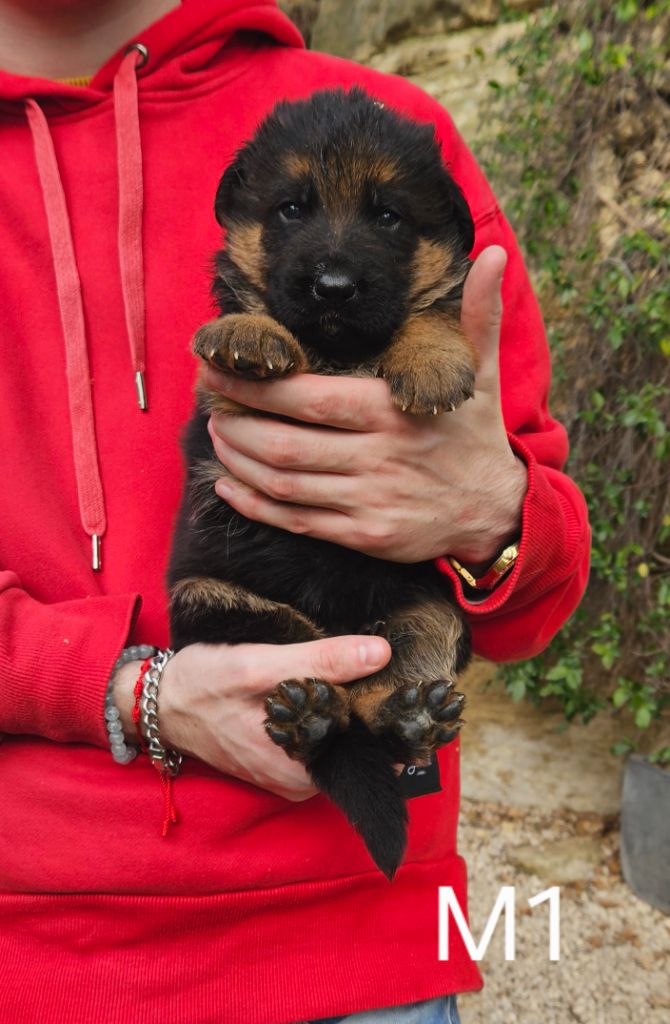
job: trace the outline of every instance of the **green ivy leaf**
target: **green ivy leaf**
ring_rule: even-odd
[[[647,729],[651,723],[652,719],[652,712],[648,706],[643,706],[635,712],[634,720],[636,725],[639,729]]]

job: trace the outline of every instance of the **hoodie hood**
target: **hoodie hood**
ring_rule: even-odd
[[[251,35],[298,48],[304,45],[300,34],[272,0],[248,4],[240,0],[188,0],[125,43],[85,86],[0,73],[0,126],[6,111],[11,119],[24,117],[29,126],[50,243],[64,348],[72,451],[81,526],[91,543],[91,566],[96,573],[102,569],[102,540],[107,528],[106,498],[101,473],[85,305],[67,194],[49,122],[108,102],[113,93],[118,199],[118,267],[130,359],[127,378],[134,377],[139,410],[147,412],[146,314],[144,260],[144,197],[141,102],[163,97],[176,99],[206,80],[219,65],[234,66],[236,51],[248,48]]]
[[[20,103],[30,98],[37,100],[45,110],[53,104],[67,110],[95,104],[110,94],[116,76],[129,45],[140,43],[149,51],[147,61],[137,72],[140,91],[171,91],[197,84],[222,49],[240,32],[262,33],[281,45],[303,48],[304,42],[297,28],[278,8],[275,0],[256,0],[250,3],[243,0],[183,0],[180,5],[127,41],[98,71],[87,86],[83,87],[37,77],[29,77],[10,74],[0,69],[0,119],[4,103]]]

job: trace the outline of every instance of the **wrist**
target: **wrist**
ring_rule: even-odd
[[[519,539],[521,533],[522,511],[528,484],[528,475],[525,463],[510,450],[513,460],[502,476],[494,494],[487,497],[479,517],[473,517],[468,533],[460,542],[452,545],[444,555],[455,559],[476,578],[488,570],[508,545]]]
[[[116,670],[111,684],[112,700],[118,710],[126,741],[133,744],[137,743],[137,732],[132,716],[135,701],[134,690],[143,661],[138,660],[126,663]]]
[[[175,749],[192,756],[197,756],[192,748],[197,745],[197,737],[194,733],[193,717],[190,713],[190,700],[184,701],[185,690],[180,677],[181,651],[177,651],[164,667],[161,685],[160,714],[162,743],[167,747]],[[193,697],[191,692],[188,697]]]

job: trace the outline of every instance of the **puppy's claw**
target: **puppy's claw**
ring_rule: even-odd
[[[438,410],[437,406],[434,406],[433,409],[433,414],[434,416],[438,415]]]
[[[268,712],[276,721],[286,722],[294,720],[296,716],[294,711],[290,708],[269,696],[266,701],[266,707]]]
[[[273,370],[273,365],[271,361],[269,360],[266,361],[267,368],[271,371]]]
[[[454,721],[459,717],[464,705],[464,698],[461,694],[461,700],[454,700],[452,703],[447,705],[443,708],[434,712],[434,718],[441,722],[449,722]]]
[[[297,709],[305,706],[307,700],[307,696],[305,690],[295,683],[285,681],[279,684],[278,689],[290,699]]]
[[[272,728],[268,726],[267,729],[268,734],[275,743],[281,746],[288,744],[291,738],[288,732]]]

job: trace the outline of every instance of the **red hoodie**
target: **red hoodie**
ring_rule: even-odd
[[[211,205],[223,167],[279,97],[301,98],[318,87],[359,84],[392,108],[436,125],[446,159],[469,201],[476,224],[475,253],[495,242],[507,248],[501,364],[504,411],[512,445],[530,469],[520,558],[510,577],[484,603],[469,605],[444,562],[472,625],[475,651],[498,660],[526,657],[541,649],[573,610],[586,584],[589,537],[584,501],[560,469],[568,452],[564,431],[548,414],[549,359],[541,319],[512,234],[486,181],[443,109],[413,85],[303,48],[299,33],[269,0],[188,0],[135,39],[148,47],[148,60],[140,69],[120,50],[85,88],[0,73],[0,209],[2,377],[0,479],[0,678],[0,980],[2,1021],[60,1023],[278,1024],[418,1000],[479,987],[482,981],[454,928],[448,962],[437,959],[437,886],[453,885],[465,907],[465,865],[456,850],[459,743],[440,751],[442,792],[409,801],[411,828],[407,858],[392,885],[373,866],[359,838],[323,796],[295,804],[188,759],[176,784],[181,823],[162,839],[156,774],[145,757],[121,768],[109,754],[102,714],[106,682],[119,651],[129,643],[167,643],[164,569],[183,478],[178,438],[192,406],[191,334],[211,315],[208,262],[220,240]],[[146,367],[148,411],[138,409],[133,375]],[[103,572],[91,572],[91,534],[102,534]]]

